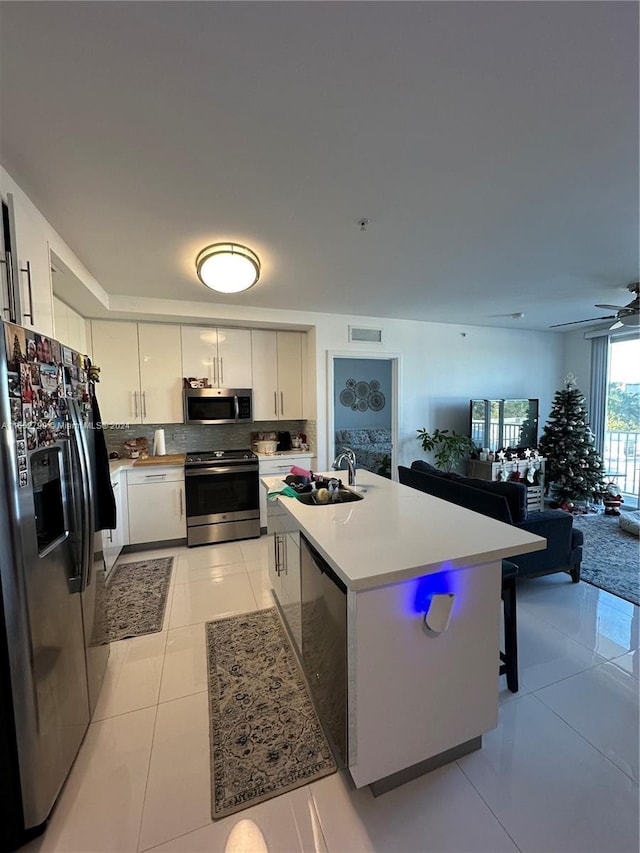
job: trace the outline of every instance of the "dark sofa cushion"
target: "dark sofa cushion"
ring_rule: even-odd
[[[527,488],[523,483],[484,480],[473,478],[464,478],[459,482],[484,491],[503,496],[507,501],[510,510],[512,522],[516,524],[527,520]]]
[[[481,490],[468,485],[464,488],[460,487],[465,478],[454,480],[439,476],[434,476],[422,470],[398,466],[400,484],[401,483],[447,501],[506,523],[511,523],[511,515],[506,498],[502,495]]]
[[[454,473],[446,474],[423,460],[415,460],[411,465],[411,470],[425,473],[443,479],[453,480],[462,485],[467,485],[477,489],[504,497],[509,507],[510,514],[509,523],[519,523],[527,519],[527,507],[526,486],[521,483],[483,480],[474,478],[466,478]]]
[[[411,469],[436,476],[445,479],[454,480],[463,479],[462,476],[454,472],[444,472],[428,463],[422,460],[415,460],[411,465]]]

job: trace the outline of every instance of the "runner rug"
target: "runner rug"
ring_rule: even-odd
[[[635,604],[640,604],[640,565],[638,537],[620,528],[619,517],[602,514],[574,515],[574,524],[584,533],[583,556],[581,567],[581,579],[595,586]]]
[[[108,640],[113,641],[157,632],[162,629],[172,569],[173,557],[143,560],[116,565],[107,579],[106,588],[106,615]]]
[[[218,819],[319,779],[336,771],[337,766],[308,693],[300,668],[275,608],[271,608],[206,623],[208,664],[210,742],[213,819]]]

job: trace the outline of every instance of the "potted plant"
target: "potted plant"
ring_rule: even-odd
[[[432,452],[438,468],[448,473],[462,460],[477,449],[472,439],[467,436],[452,431],[435,429],[431,434],[424,429],[417,430],[417,436],[422,445],[423,451]]]

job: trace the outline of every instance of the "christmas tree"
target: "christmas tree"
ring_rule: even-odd
[[[595,447],[593,434],[589,427],[585,398],[575,384],[573,375],[569,374],[565,380],[565,388],[556,392],[550,415],[539,444],[539,451],[546,459],[546,482],[553,485],[553,497],[561,504],[600,498],[604,492],[605,472],[601,457]]]

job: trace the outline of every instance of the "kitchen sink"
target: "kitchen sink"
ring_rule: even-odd
[[[306,505],[315,506],[330,506],[342,503],[346,503],[363,500],[364,496],[345,488],[341,488],[327,503],[322,503],[316,500],[315,494],[311,492],[297,495],[297,500]]]

